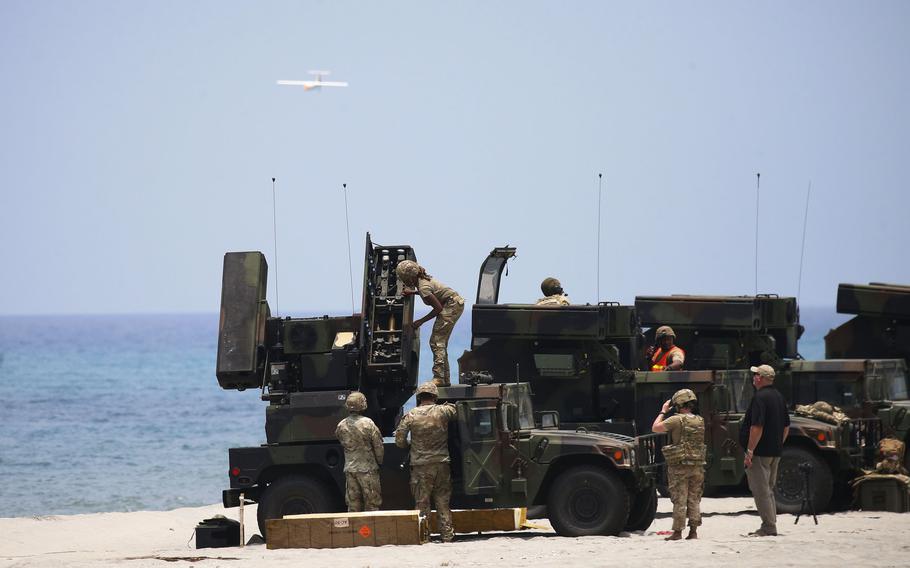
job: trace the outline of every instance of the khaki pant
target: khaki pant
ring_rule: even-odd
[[[450,463],[435,463],[423,465],[411,465],[411,487],[417,509],[428,519],[432,501],[437,512],[440,532],[444,541],[451,540],[454,536],[450,503],[452,489]]]
[[[448,386],[450,382],[450,373],[447,346],[454,327],[464,310],[464,300],[459,296],[455,296],[447,301],[442,310],[436,317],[429,341],[429,345],[433,354],[433,365],[432,370],[434,378],[440,386]]]
[[[777,511],[774,493],[780,457],[754,456],[751,467],[746,469],[749,488],[753,495],[762,523],[761,528],[766,532],[776,535],[776,517]]]
[[[701,526],[700,501],[703,495],[704,483],[704,466],[698,465],[667,465],[668,487],[673,505],[673,531],[683,531],[688,518],[690,528]]]
[[[345,497],[346,503],[350,512],[370,511],[378,511],[381,505],[381,495],[380,476],[378,471],[374,472],[362,473],[357,473],[345,472]]]

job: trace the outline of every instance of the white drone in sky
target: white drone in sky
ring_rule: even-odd
[[[278,80],[276,84],[281,85],[302,86],[306,91],[323,87],[348,87],[348,82],[332,81],[323,81],[324,76],[330,75],[330,71],[311,70],[307,73],[317,76],[315,80]]]

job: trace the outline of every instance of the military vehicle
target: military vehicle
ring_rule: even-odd
[[[820,361],[791,361],[779,388],[793,405],[807,405],[821,400],[840,408],[852,420],[854,435],[864,437],[865,449],[863,465],[871,468],[876,461],[875,448],[876,442],[884,436],[895,437],[905,442],[910,441],[910,424],[908,392],[908,364],[902,359],[832,359]]]
[[[510,246],[493,249],[481,266],[476,302],[472,310],[472,347],[459,358],[460,373],[489,372],[498,383],[512,380],[516,373],[531,384],[536,405],[559,412],[563,427],[634,435],[650,432],[650,426],[661,405],[679,388],[690,388],[698,394],[701,413],[706,419],[708,456],[706,490],[744,483],[743,457],[738,434],[752,387],[749,366],[766,363],[779,365],[797,355],[797,341],[802,332],[795,299],[768,295],[753,297],[690,296],[638,297],[635,306],[623,306],[613,302],[562,307],[498,303],[502,271],[516,250]],[[864,441],[850,435],[852,424],[838,425],[792,415],[792,427],[779,472],[777,499],[781,512],[798,512],[804,493],[804,478],[797,465],[807,462],[815,466],[811,491],[814,504],[820,511],[829,506],[834,489],[843,491],[846,481],[856,473],[863,453],[851,444]],[[699,371],[648,372],[644,348],[653,343],[654,327],[668,324],[673,327],[679,344],[687,350],[686,367]],[[735,381],[739,399],[733,398]]]
[[[902,358],[910,364],[910,286],[891,284],[871,283],[867,285],[839,284],[836,308],[838,313],[855,314],[853,318],[828,333],[825,338],[826,359],[861,358]]]
[[[386,437],[392,435],[403,406],[416,389],[419,338],[409,325],[413,320],[413,296],[405,296],[394,272],[399,261],[417,259],[409,246],[382,246],[373,244],[368,233],[366,245],[362,313],[349,316],[308,318],[272,317],[265,296],[268,265],[260,252],[241,252],[225,254],[216,374],[222,389],[257,389],[266,406],[266,443],[261,446],[229,449],[229,488],[222,493],[225,507],[238,506],[241,498],[258,503],[259,528],[265,536],[265,520],[289,514],[344,511],[344,452],[334,433],[337,424],[347,413],[343,406],[350,391],[359,390],[368,397],[368,414]],[[547,505],[554,528],[562,535],[615,534],[624,529],[635,530],[649,527],[657,507],[654,480],[656,445],[655,438],[560,431],[554,413],[540,413],[542,425],[549,420],[549,428],[535,428],[529,386],[523,383],[504,385],[461,385],[440,389],[440,398],[457,404],[458,421],[450,430],[450,453],[453,458],[453,508],[481,508]],[[384,509],[413,508],[405,451],[388,442],[381,477]]]

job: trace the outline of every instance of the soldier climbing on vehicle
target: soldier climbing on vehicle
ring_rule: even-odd
[[[452,487],[448,441],[448,423],[457,417],[456,406],[450,403],[436,404],[439,390],[433,381],[422,383],[416,390],[417,406],[404,415],[395,433],[395,442],[398,447],[405,448],[409,446],[407,437],[410,432],[410,454],[411,487],[417,509],[426,517],[430,514],[431,500],[437,511],[442,542],[449,542],[453,540],[454,534],[450,506]]]
[[[429,343],[434,359],[432,370],[434,376],[433,381],[439,386],[448,386],[450,382],[450,374],[447,350],[449,339],[456,323],[464,310],[464,299],[456,292],[427,273],[425,269],[413,260],[404,260],[397,265],[396,270],[397,277],[408,287],[402,291],[406,295],[419,294],[424,303],[432,308],[431,312],[411,324],[415,330],[428,320],[436,318]]]
[[[373,421],[362,414],[367,408],[367,400],[363,394],[355,391],[348,396],[344,404],[350,415],[338,423],[335,434],[344,449],[345,461],[344,469],[345,479],[345,499],[349,512],[378,511],[382,503],[379,469],[383,462],[384,450],[381,433]]]

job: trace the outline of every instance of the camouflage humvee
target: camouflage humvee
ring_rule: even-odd
[[[865,436],[863,463],[865,467],[873,467],[876,460],[875,451],[875,442],[885,435],[905,441],[910,440],[910,401],[908,397],[908,371],[906,362],[902,359],[831,359],[822,361],[793,361],[788,364],[781,390],[793,405],[807,405],[821,400],[840,408],[852,420],[854,436]]]
[[[701,413],[705,418],[709,460],[705,482],[708,490],[744,484],[743,453],[737,432],[752,393],[750,366],[767,362],[780,367],[784,361],[797,356],[797,341],[802,332],[795,299],[767,295],[756,297],[687,296],[637,297],[635,307],[609,303],[561,307],[497,303],[502,270],[515,251],[514,247],[495,248],[481,266],[477,299],[472,312],[472,347],[458,359],[461,373],[484,371],[492,374],[496,382],[508,382],[518,375],[532,385],[536,405],[559,412],[563,427],[615,432],[631,436],[650,432],[650,426],[661,405],[679,388],[690,388],[699,394]],[[779,472],[777,500],[781,512],[798,512],[805,491],[803,477],[796,465],[807,462],[815,466],[811,490],[815,506],[821,511],[829,505],[834,491],[845,491],[846,481],[857,473],[862,452],[851,444],[865,441],[851,436],[852,425],[836,425],[792,415],[793,426]],[[667,323],[673,327],[680,345],[687,350],[686,367],[697,371],[651,373],[637,370],[646,366],[645,347],[653,342],[654,328]],[[651,329],[642,331],[643,320]],[[733,398],[734,385],[739,398]]]
[[[257,388],[268,405],[266,412],[266,445],[229,449],[230,488],[222,493],[225,507],[237,506],[242,497],[259,503],[258,522],[264,536],[266,519],[297,513],[344,511],[344,451],[334,435],[335,426],[345,416],[344,403],[351,390],[359,390],[368,397],[368,413],[386,438],[392,435],[403,405],[415,390],[418,364],[418,337],[408,324],[413,320],[413,297],[403,296],[394,268],[403,259],[416,259],[410,246],[375,246],[367,234],[363,313],[340,317],[302,318],[271,318],[265,298],[266,264],[261,252],[227,253],[225,259],[216,375],[223,389]],[[440,389],[440,399],[456,404],[459,418],[450,428],[454,508],[484,508],[547,505],[554,528],[561,535],[616,534],[622,530],[643,530],[651,524],[656,510],[654,476],[656,449],[655,437],[634,438],[600,433],[578,433],[559,430],[555,413],[542,413],[541,422],[551,421],[550,428],[535,428],[529,385],[520,383],[504,385],[461,385]],[[381,476],[384,510],[413,508],[405,451],[388,441]]]

